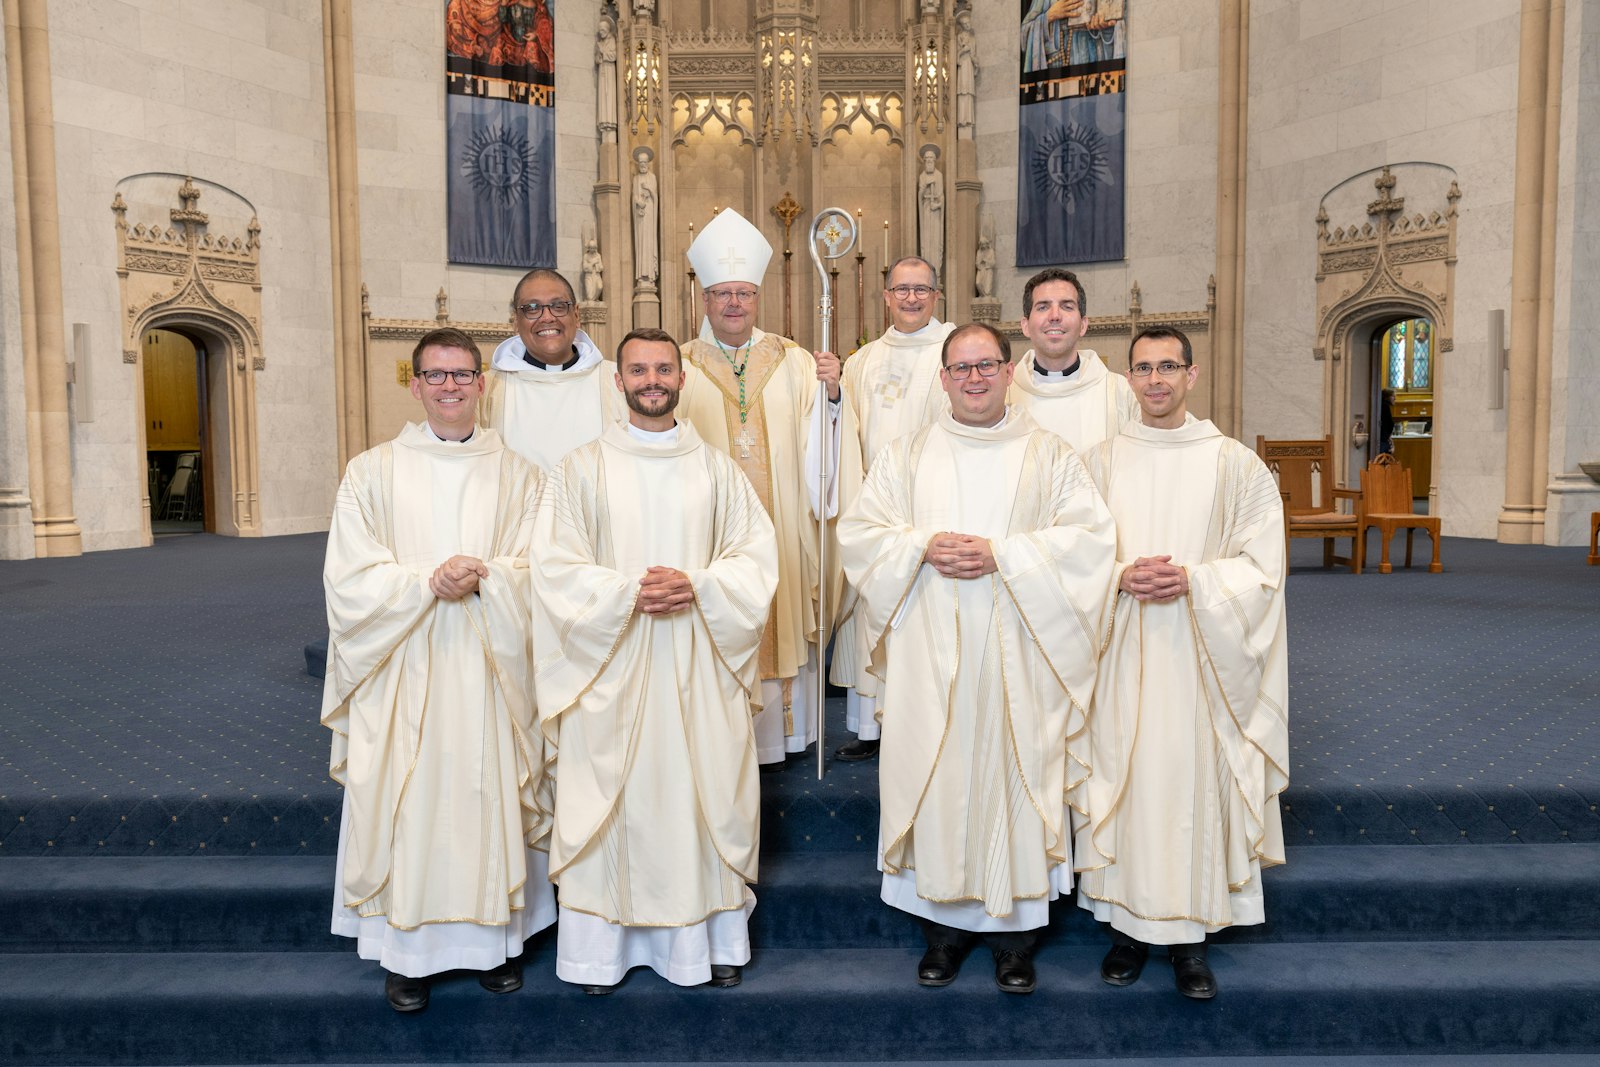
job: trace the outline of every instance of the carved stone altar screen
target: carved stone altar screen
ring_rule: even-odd
[[[968,318],[973,289],[979,192],[971,126],[958,127],[956,87],[959,3],[910,0],[715,0],[657,5],[641,0],[602,13],[618,27],[618,143],[602,143],[595,202],[607,273],[606,300],[617,337],[627,325],[661,325],[679,335],[699,330],[699,299],[684,256],[693,234],[723,208],[733,207],[762,229],[775,248],[784,248],[783,222],[774,209],[788,197],[807,219],[827,203],[860,213],[866,257],[840,260],[837,348],[845,351],[881,330],[879,291],[886,263],[918,249],[916,177],[924,144],[940,150],[942,171],[952,181],[943,239],[946,255],[944,318]],[[654,288],[635,270],[631,199],[623,165],[640,147],[652,150],[660,192],[659,278]],[[815,279],[796,271],[789,307],[797,341],[811,345],[817,329]],[[781,257],[775,257],[764,280],[760,326],[778,331],[785,320]]]

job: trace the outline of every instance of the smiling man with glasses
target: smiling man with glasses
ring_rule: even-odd
[[[940,380],[940,352],[944,340],[954,327],[933,317],[940,294],[935,268],[920,257],[907,256],[892,264],[883,294],[892,323],[882,336],[859,348],[846,363],[843,389],[845,398],[844,447],[859,449],[859,466],[865,471],[890,442],[931,422],[948,405]],[[835,751],[836,758],[847,761],[868,760],[877,754],[880,729],[877,720],[878,680],[868,671],[869,654],[855,611],[857,596],[849,587],[840,602],[830,681],[847,688],[847,728],[858,736]]]
[[[508,446],[542,470],[550,470],[567,452],[598,437],[604,428],[626,415],[613,384],[615,367],[580,329],[576,297],[571,285],[559,272],[542,268],[527,272],[515,287],[510,311],[516,334],[499,344],[492,358],[479,415],[480,423],[501,432]]]
[[[1048,925],[1050,901],[1071,890],[1073,869],[1066,795],[1088,776],[1084,713],[1092,692],[1116,541],[1110,516],[1079,458],[1066,442],[1005,401],[1013,373],[1006,336],[986,323],[955,328],[943,343],[941,380],[951,406],[933,422],[890,443],[873,463],[857,499],[839,521],[843,564],[860,597],[858,611],[876,662],[882,662],[879,861],[882,900],[920,920],[928,947],[917,967],[918,983],[948,986],[977,935],[991,948],[999,990],[1025,995],[1036,987],[1032,953],[1037,929]]]
[[[1225,927],[1264,923],[1261,870],[1285,859],[1277,796],[1288,783],[1288,696],[1284,582],[1286,571],[1283,509],[1276,482],[1255,452],[1187,412],[1187,397],[1199,378],[1189,339],[1176,328],[1148,328],[1133,339],[1129,381],[1141,407],[1141,418],[1084,456],[1116,522],[1118,547],[1110,638],[1094,695],[1089,734],[1093,777],[1085,785],[1076,845],[1080,905],[1109,926],[1112,944],[1100,971],[1106,984],[1126,986],[1139,978],[1152,944],[1166,945],[1178,991],[1191,999],[1211,999],[1218,988],[1206,957],[1206,937]]]
[[[816,741],[813,710],[818,683],[816,515],[824,505],[818,497],[823,441],[839,456],[840,362],[831,352],[811,353],[788,339],[756,328],[761,308],[760,284],[772,255],[771,245],[756,227],[731,208],[723,211],[702,230],[686,253],[701,286],[705,321],[699,336],[681,348],[688,371],[678,411],[710,446],[728,454],[752,482],[777,531],[779,583],[759,653],[762,709],[754,718],[758,761],[775,768]],[[830,463],[832,497],[840,480],[838,459]],[[831,403],[818,406],[819,381],[827,387]]]
[[[484,989],[509,993],[523,984],[517,962],[525,939],[556,920],[546,853],[530,847],[549,832],[549,811],[540,804],[544,746],[529,691],[499,682],[533,675],[528,557],[541,476],[490,429],[475,427],[475,409],[482,391],[481,356],[473,339],[458,329],[438,329],[426,334],[413,350],[411,392],[422,404],[424,420],[352,460],[339,487],[329,532],[324,578],[330,641],[321,721],[333,732],[330,774],[345,787],[331,931],[356,940],[359,955],[386,968],[386,997],[397,1012],[427,1008],[431,974],[458,969],[478,970]]]
[[[1078,347],[1088,328],[1086,296],[1082,283],[1072,271],[1051,267],[1034,274],[1024,287],[1021,329],[1033,346],[1020,360],[1011,402],[1026,406],[1039,425],[1058,434],[1081,453],[1120,431],[1123,425],[1138,418],[1139,408],[1124,378],[1112,373],[1094,351]]]

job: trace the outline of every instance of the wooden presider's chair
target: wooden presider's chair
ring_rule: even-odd
[[[1277,476],[1285,511],[1286,558],[1289,544],[1296,538],[1315,538],[1324,540],[1324,566],[1347,565],[1358,575],[1361,571],[1363,559],[1359,538],[1360,491],[1333,485],[1332,436],[1309,440],[1269,440],[1257,435],[1257,454]],[[1351,538],[1351,553],[1347,558],[1334,555],[1334,539]],[[1339,511],[1339,501],[1352,501],[1352,512]]]
[[[1408,569],[1412,562],[1412,544],[1415,528],[1425,528],[1432,539],[1433,552],[1429,573],[1442,572],[1440,560],[1440,516],[1413,514],[1413,484],[1410,470],[1402,466],[1393,454],[1378,455],[1361,473],[1362,499],[1360,509],[1361,542],[1360,551],[1364,558],[1366,530],[1378,527],[1382,548],[1379,574],[1392,573],[1389,557],[1391,539],[1397,528],[1404,528],[1407,534],[1405,564]]]

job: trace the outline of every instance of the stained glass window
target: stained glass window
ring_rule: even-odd
[[[1404,391],[1426,391],[1431,389],[1431,323],[1426,319],[1412,319],[1393,324],[1385,331],[1382,342],[1385,359],[1384,375],[1386,388]]]

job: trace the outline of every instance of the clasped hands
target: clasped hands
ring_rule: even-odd
[[[489,575],[488,567],[479,559],[464,555],[455,555],[440,564],[429,580],[429,588],[441,600],[459,600],[477,591],[480,581]]]
[[[686,608],[694,601],[693,589],[687,574],[673,568],[652,565],[639,582],[640,590],[637,601],[638,609],[643,613],[655,616],[663,616],[673,614]]]
[[[971,579],[995,572],[999,569],[988,539],[962,534],[943,532],[931,538],[922,559],[944,577],[955,579]]]
[[[1119,586],[1120,590],[1131,595],[1138,601],[1159,603],[1171,601],[1190,592],[1187,571],[1183,567],[1171,564],[1171,555],[1149,557],[1139,557],[1123,570]]]

